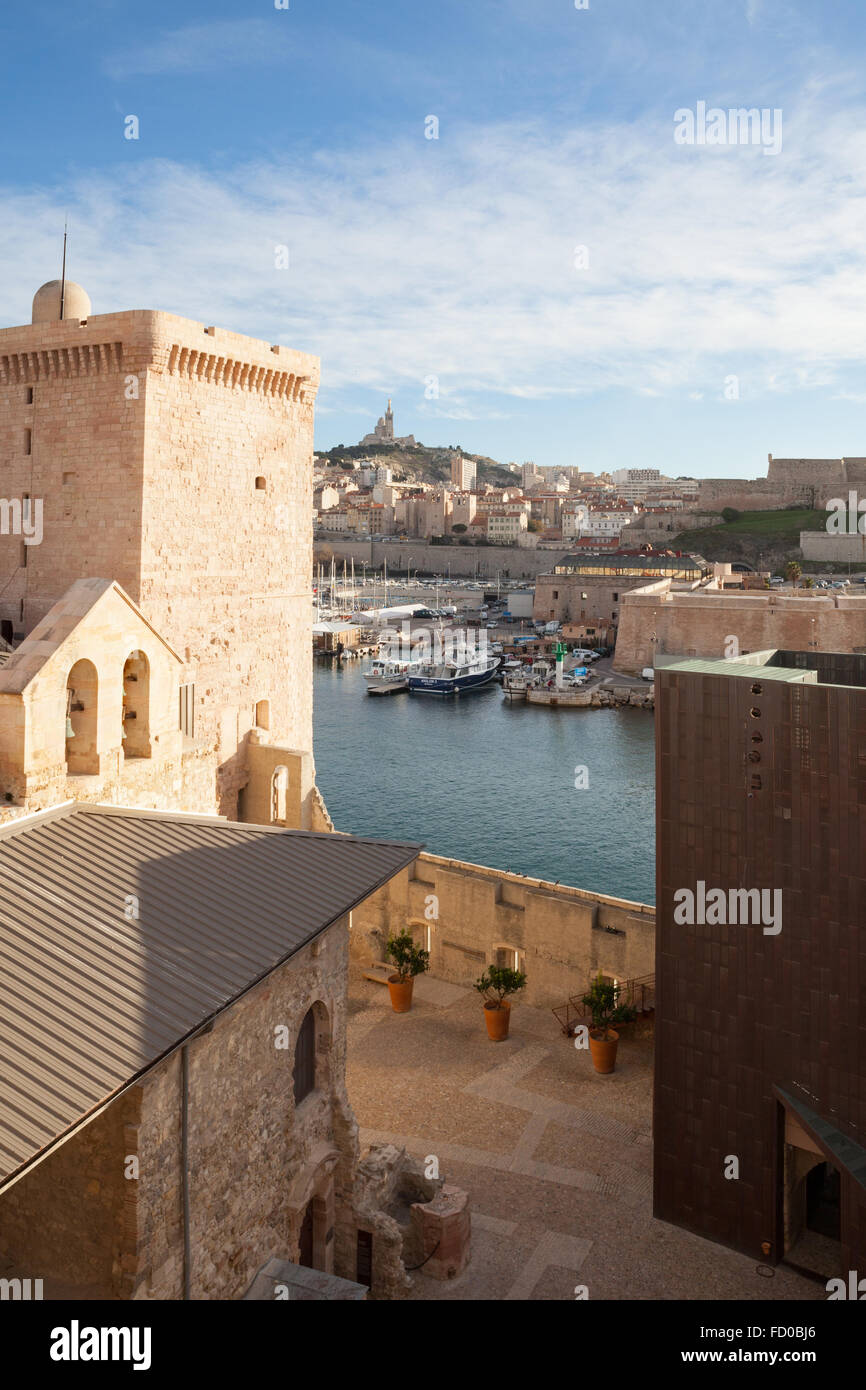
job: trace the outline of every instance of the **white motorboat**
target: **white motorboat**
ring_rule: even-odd
[[[377,658],[372,663],[370,669],[363,674],[368,694],[386,694],[408,689],[410,673],[419,671],[424,663],[419,659],[406,660],[389,658]]]

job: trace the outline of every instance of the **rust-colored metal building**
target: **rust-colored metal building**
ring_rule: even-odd
[[[657,771],[657,992],[654,1215],[774,1264],[783,1259],[823,1279],[866,1269],[866,655],[775,651],[718,661],[668,659],[656,669]]]

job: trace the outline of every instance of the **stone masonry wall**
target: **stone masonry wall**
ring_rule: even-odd
[[[619,622],[623,597],[629,591],[646,583],[645,577],[607,576],[597,578],[591,575],[544,574],[539,576],[536,583],[533,617],[537,620],[596,624],[606,631]]]
[[[196,735],[211,749],[219,772],[220,809],[236,817],[238,793],[246,781],[245,758],[237,751],[247,732],[262,720],[274,737],[302,750],[312,748],[312,698],[308,672],[312,611],[310,598],[313,414],[320,367],[316,358],[160,312],[134,311],[0,330],[0,452],[6,497],[43,499],[42,544],[25,547],[21,535],[0,535],[0,614],[20,636],[28,632],[75,579],[88,576],[117,579],[184,660],[181,682],[195,684]]]
[[[127,1290],[136,1255],[136,1182],[126,1177],[127,1157],[136,1153],[141,1091],[134,1087],[0,1196],[0,1259],[22,1277],[46,1278],[45,1292],[48,1297],[86,1295],[103,1298],[119,1297]]]
[[[526,1001],[537,1006],[555,1006],[586,986],[589,977],[600,970],[623,980],[654,972],[654,908],[648,906],[422,853],[414,865],[391,881],[352,913],[351,946],[353,958],[364,964],[382,960],[386,938],[408,925],[419,942],[431,949],[431,971],[436,976],[460,985],[471,985],[496,958],[496,949],[505,948],[520,953],[527,976]]]
[[[826,562],[837,565],[842,569],[848,563],[862,565],[866,564],[866,534],[829,534],[823,531],[800,532],[800,547],[804,560]]]
[[[659,654],[720,658],[734,653],[727,649],[731,636],[736,638],[741,653],[776,648],[853,652],[866,650],[866,597],[828,596],[815,592],[797,597],[770,592],[741,594],[706,591],[691,593],[671,592],[669,580],[626,595],[622,608],[614,664],[619,672],[637,674]]]
[[[334,1273],[353,1279],[354,1221],[350,1207],[358,1134],[344,1087],[348,937],[345,918],[265,980],[218,1018],[212,1030],[189,1043],[189,1145],[193,1299],[238,1299],[270,1256],[297,1260],[300,1214],[290,1208],[289,1191],[318,1153],[335,1151]],[[135,1298],[180,1298],[184,1287],[181,1212],[181,1059],[179,1051],[162,1063],[144,1082],[140,1135],[140,1228]],[[294,1045],[303,1016],[316,1000],[327,1010],[330,1045],[320,1036],[321,1064],[317,1089],[296,1109],[293,1096]],[[288,1026],[289,1048],[275,1047],[275,1028]]]
[[[151,620],[188,660],[184,679],[196,682],[196,735],[216,745],[220,762],[230,759],[244,734],[257,723],[256,704],[267,701],[266,724],[273,738],[298,749],[312,748],[312,695],[308,672],[312,619],[311,591],[313,410],[319,372],[317,359],[216,329],[213,333],[171,315],[154,315],[152,358],[143,387],[145,402],[145,467],[141,546],[141,603]]]
[[[403,542],[356,539],[346,539],[333,533],[323,533],[316,536],[315,550],[326,548],[333,552],[339,568],[344,558],[349,562],[354,558],[357,572],[362,564],[380,571],[386,562],[389,577],[405,576],[408,567],[413,573],[450,575],[454,577],[478,577],[495,582],[498,574],[504,579],[530,579],[541,573],[549,571],[573,550],[568,544],[556,549],[541,548],[529,550],[513,546],[434,546],[421,539],[413,539]]]

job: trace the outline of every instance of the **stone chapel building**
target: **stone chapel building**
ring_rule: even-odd
[[[308,355],[155,311],[94,315],[80,286],[50,282],[34,297],[32,324],[0,331],[0,870],[0,1276],[44,1280],[47,1296],[190,1299],[245,1297],[282,1269],[289,1283],[316,1269],[320,1297],[395,1296],[405,1285],[402,1232],[383,1206],[405,1177],[391,1155],[359,1161],[357,1128],[345,1090],[345,1031],[351,911],[414,861],[420,847],[336,835],[315,786],[312,747],[311,597],[313,412],[320,363]],[[409,1185],[423,1204],[442,1187],[414,1176]]]

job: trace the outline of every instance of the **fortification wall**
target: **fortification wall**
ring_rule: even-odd
[[[866,483],[866,458],[813,459],[775,458],[769,454],[767,477],[752,480],[715,478],[701,480],[699,491],[699,505],[717,511],[725,507],[747,510],[776,509],[795,504],[821,508],[830,498],[845,492],[848,487]]]
[[[849,563],[866,564],[866,535],[835,535],[820,531],[800,532],[800,545],[804,559],[838,564],[840,567]]]
[[[771,592],[746,594],[705,591],[678,593],[670,591],[669,580],[626,595],[622,605],[614,664],[617,670],[632,675],[653,664],[656,653],[718,658],[733,654],[730,639],[735,638],[741,653],[774,648],[847,652],[866,651],[866,597],[828,597],[815,593],[794,597]]]
[[[402,542],[350,539],[330,534],[316,536],[315,549],[320,550],[326,547],[332,551],[339,567],[344,557],[349,561],[354,557],[356,569],[362,564],[380,571],[386,561],[389,577],[398,578],[409,570],[413,573],[450,575],[454,577],[478,577],[495,581],[498,573],[504,579],[532,579],[538,574],[552,570],[574,548],[567,546],[556,549],[525,549],[514,546],[433,546],[421,539]]]
[[[625,980],[654,972],[655,908],[422,852],[416,862],[353,912],[350,938],[352,957],[362,965],[383,960],[386,938],[408,926],[419,943],[430,948],[432,974],[456,984],[470,987],[502,950],[514,953],[527,976],[526,1001],[539,1006],[556,1006],[572,994],[584,992],[589,978],[599,971]]]

